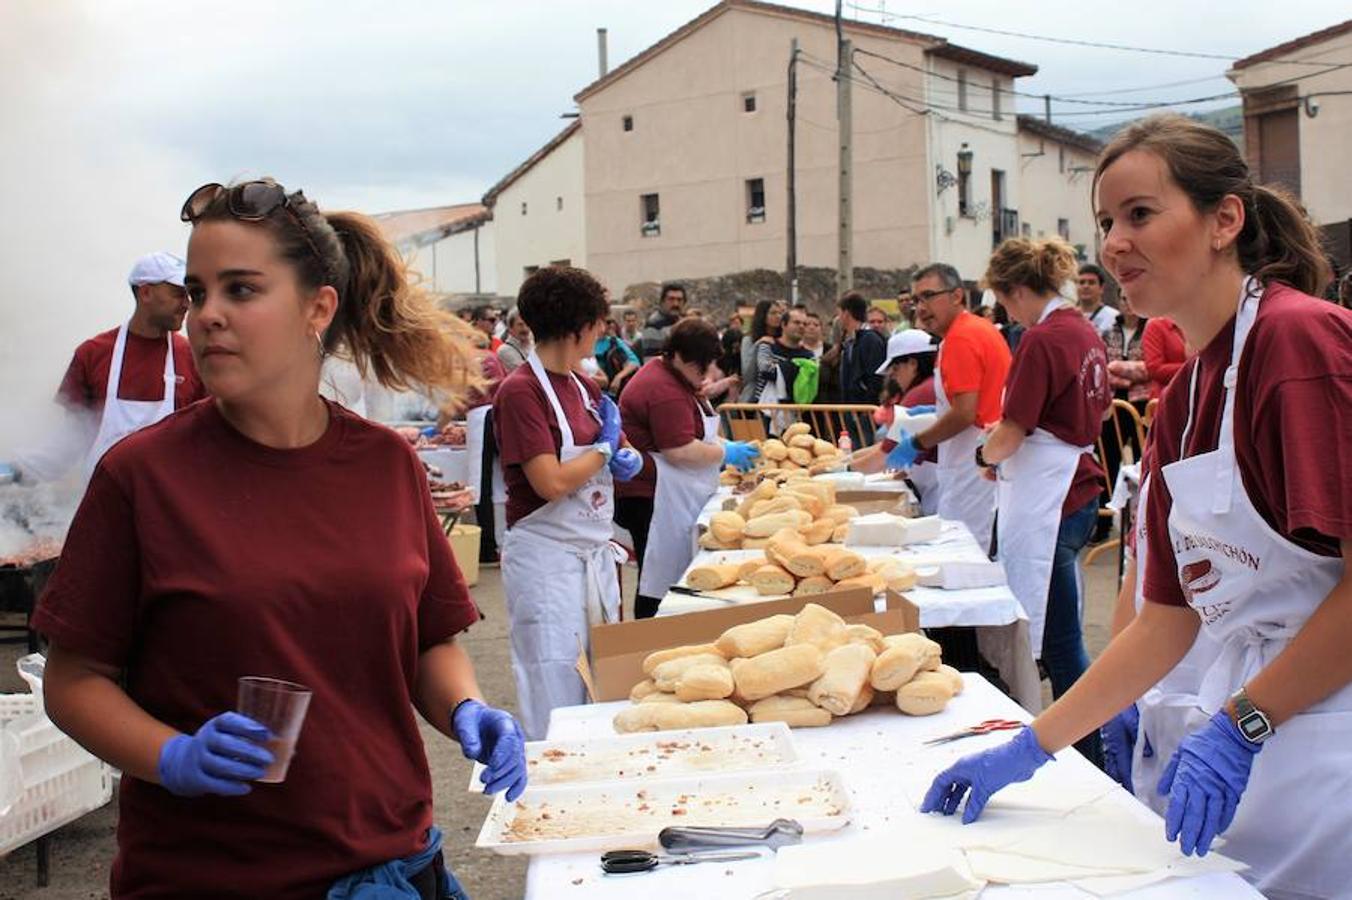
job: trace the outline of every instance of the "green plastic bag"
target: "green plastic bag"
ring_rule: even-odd
[[[802,405],[815,403],[819,388],[820,361],[816,359],[796,358],[791,360],[798,370],[792,389],[794,403]]]

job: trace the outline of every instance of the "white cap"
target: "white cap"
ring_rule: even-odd
[[[885,374],[895,359],[899,357],[925,353],[937,352],[937,348],[932,342],[930,334],[920,329],[905,329],[895,333],[888,339],[886,358],[882,365],[878,368],[876,374]]]
[[[134,264],[128,278],[128,282],[132,287],[145,284],[170,283],[180,287],[184,285],[185,273],[185,261],[172,253],[157,251],[138,258]]]

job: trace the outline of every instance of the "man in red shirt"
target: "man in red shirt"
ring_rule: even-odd
[[[1011,358],[1007,344],[993,324],[966,310],[966,291],[959,274],[952,266],[936,262],[920,270],[912,283],[918,323],[922,329],[942,338],[935,381],[938,422],[918,435],[908,435],[888,456],[888,466],[908,469],[925,449],[938,447],[939,516],[965,523],[983,549],[990,547],[995,501],[995,485],[982,477],[973,459],[984,428],[1001,418],[1001,398]]]
[[[58,389],[56,400],[70,413],[62,427],[41,445],[21,451],[13,464],[20,478],[31,482],[61,479],[83,455],[88,473],[106,450],[123,437],[207,396],[196,370],[186,338],[179,334],[188,308],[183,259],[166,252],[154,252],[138,259],[130,272],[129,283],[136,306],[128,323],[94,336],[78,346]],[[115,371],[119,383],[109,402],[109,384]]]
[[[473,327],[482,332],[487,336],[490,352],[495,354],[502,345],[503,341],[497,337],[495,333],[499,318],[497,310],[487,304],[475,308],[471,315],[471,323]]]

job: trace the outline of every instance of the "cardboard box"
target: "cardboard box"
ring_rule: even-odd
[[[816,603],[841,615],[847,622],[867,624],[886,634],[919,631],[919,610],[902,595],[888,590],[884,612],[875,612],[874,598],[866,588],[852,588],[816,595],[737,605],[674,616],[637,620],[593,627],[591,631],[591,658],[589,666],[585,654],[578,659],[578,668],[594,703],[626,699],[633,686],[643,679],[642,662],[652,652],[679,646],[712,642],[730,627],[779,614],[796,614],[809,603]]]
[[[878,513],[889,513],[901,516],[909,498],[908,494],[892,491],[861,490],[857,491],[837,491],[836,503],[853,507],[862,515]]]
[[[456,524],[447,535],[454,556],[468,587],[476,586],[479,578],[479,562],[481,530],[478,526],[465,524]]]

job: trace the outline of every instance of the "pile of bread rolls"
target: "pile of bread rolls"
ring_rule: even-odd
[[[811,602],[796,615],[777,615],[729,628],[713,643],[680,647],[650,654],[642,664],[646,678],[631,690],[632,706],[620,711],[613,720],[616,732],[624,733],[782,721],[793,727],[826,726],[838,717],[855,714],[867,708],[892,703],[904,714],[920,716],[938,713],[964,688],[961,674],[941,662],[939,645],[918,633],[885,636],[868,625],[846,623],[837,613]]]
[[[685,585],[697,591],[714,591],[740,583],[750,584],[763,596],[785,595],[806,596],[843,588],[866,587],[875,595],[887,589],[903,591],[915,586],[917,576],[910,564],[895,558],[867,559],[858,553],[842,547],[809,545],[800,530],[784,527],[765,540],[764,556],[740,562],[712,563],[693,566],[685,575]]]
[[[779,484],[773,481],[763,481],[732,509],[724,509],[712,516],[708,527],[699,540],[704,549],[762,549],[767,547],[771,538],[785,528],[796,532],[803,543],[809,545],[844,542],[850,520],[859,514],[854,507],[837,503],[835,485],[825,481],[813,481],[805,478]]]
[[[801,421],[787,427],[780,436],[755,443],[761,454],[755,468],[745,473],[729,466],[721,475],[721,483],[733,486],[743,481],[758,481],[766,479],[781,481],[805,477],[840,469],[848,459],[849,454],[842,451],[830,441],[814,437],[811,426]]]

